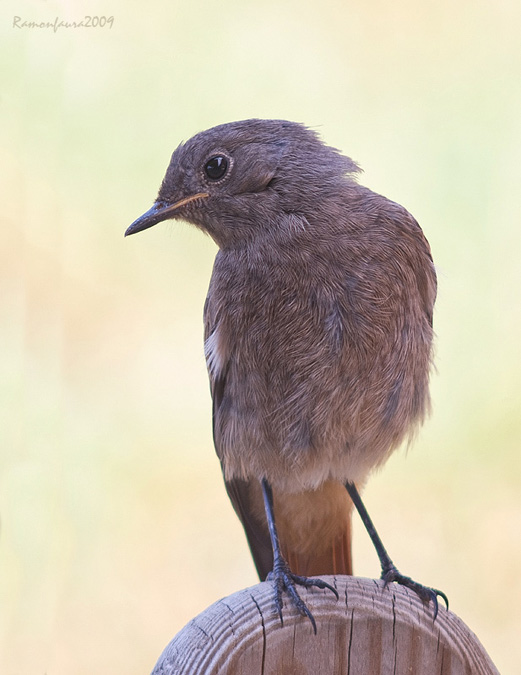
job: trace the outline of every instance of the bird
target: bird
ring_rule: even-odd
[[[222,124],[199,133],[176,147],[153,206],[127,228],[126,237],[169,219],[187,221],[211,237],[218,247],[204,309],[204,349],[213,404],[213,437],[228,494],[245,532],[259,577],[273,581],[275,606],[282,623],[282,595],[286,592],[301,614],[309,618],[316,634],[316,621],[297,591],[302,585],[337,591],[318,576],[353,573],[351,517],[354,506],[359,513],[378,553],[385,585],[395,581],[414,590],[427,605],[432,600],[437,616],[439,595],[449,607],[445,594],[402,575],[389,557],[359,495],[369,477],[403,442],[410,441],[430,411],[429,380],[433,358],[433,311],[438,283],[429,244],[415,218],[403,207],[359,183],[359,164],[324,142],[313,128],[286,120],[252,119]]]

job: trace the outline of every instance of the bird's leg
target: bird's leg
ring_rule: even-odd
[[[338,593],[336,589],[321,579],[303,577],[292,573],[288,563],[282,555],[274,518],[273,495],[272,488],[266,478],[261,481],[265,510],[273,553],[273,569],[266,578],[275,583],[275,605],[283,626],[282,603],[282,591],[286,591],[296,607],[301,614],[308,617],[312,625],[314,633],[317,633],[316,623],[312,614],[296,590],[296,585],[308,587],[315,586],[322,589],[327,588],[333,592],[338,599]]]
[[[356,487],[354,483],[347,481],[345,486],[359,514],[375,548],[381,564],[381,578],[386,586],[391,582],[395,582],[409,588],[415,592],[423,602],[428,602],[432,601],[434,606],[434,620],[438,612],[438,603],[437,596],[442,597],[448,609],[448,598],[442,591],[424,586],[405,576],[400,573],[392,561],[385,548],[363,503]]]

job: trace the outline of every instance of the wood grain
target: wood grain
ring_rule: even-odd
[[[217,602],[188,623],[170,642],[156,664],[152,675],[345,675],[499,675],[497,670],[477,638],[455,614],[441,606],[437,618],[434,622],[432,605],[425,607],[413,592],[394,584],[385,589],[381,581],[345,576],[322,577],[336,587],[340,596],[338,602],[329,590],[298,589],[316,619],[318,631],[314,636],[309,620],[299,615],[286,599],[283,627],[274,611],[272,587],[268,581],[238,592]]]

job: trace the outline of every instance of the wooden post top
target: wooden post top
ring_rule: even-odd
[[[310,621],[298,613],[288,600],[284,597],[283,626],[274,610],[273,587],[268,581],[238,592],[215,603],[187,624],[165,648],[151,675],[500,675],[477,638],[457,616],[440,604],[438,616],[433,622],[433,606],[424,606],[413,591],[392,583],[386,590],[381,581],[345,576],[324,576],[325,580],[338,589],[339,601],[327,590],[297,588],[316,620],[318,635],[314,635]]]

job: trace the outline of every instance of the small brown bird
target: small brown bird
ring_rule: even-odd
[[[316,623],[296,590],[295,584],[334,588],[312,575],[351,574],[351,513],[353,501],[377,549],[385,582],[395,581],[414,589],[424,601],[433,600],[436,613],[438,591],[423,586],[400,574],[385,551],[354,485],[363,486],[371,470],[381,465],[398,445],[413,434],[429,410],[428,380],[431,366],[436,276],[428,243],[416,221],[404,208],[357,183],[358,167],[352,160],[322,143],[311,129],[288,121],[253,119],[219,126],[198,134],[175,150],[154,206],[128,228],[127,236],[167,219],[185,219],[210,235],[219,247],[204,311],[206,356],[212,392],[214,441],[230,499],[243,524],[260,578],[275,580],[277,608],[282,621],[282,591],[287,591],[300,611]]]

